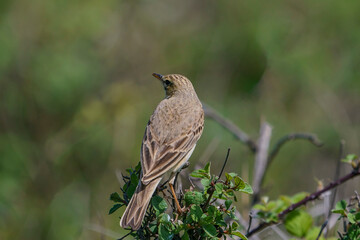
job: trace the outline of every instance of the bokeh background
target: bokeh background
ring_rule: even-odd
[[[143,132],[149,117],[164,93],[158,81],[151,76],[152,72],[184,74],[191,79],[201,100],[207,103],[254,138],[258,137],[261,120],[267,120],[273,127],[272,144],[284,134],[292,132],[313,132],[326,144],[321,149],[303,141],[290,143],[284,147],[268,170],[265,184],[270,197],[302,191],[312,192],[317,186],[315,179],[323,179],[326,183],[332,178],[338,156],[340,139],[346,140],[346,152],[359,154],[360,122],[360,1],[321,0],[317,1],[256,1],[252,0],[230,1],[203,1],[95,0],[51,1],[1,0],[0,5],[0,239],[112,239],[125,233],[118,225],[120,212],[107,216],[110,207],[109,194],[120,189],[116,173],[137,164]],[[221,168],[228,146],[232,149],[227,169],[238,172],[251,183],[253,155],[246,147],[216,123],[207,118],[204,133],[192,158],[191,170],[195,165],[195,161],[201,158],[212,162],[214,172]],[[350,192],[360,186],[355,179],[346,185]]]

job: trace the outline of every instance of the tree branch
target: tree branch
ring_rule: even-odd
[[[226,129],[230,132],[239,140],[248,146],[252,152],[256,152],[257,148],[256,144],[253,140],[249,138],[249,136],[232,122],[222,116],[209,106],[202,102],[205,115],[205,116],[210,118],[217,122]]]
[[[254,167],[254,171],[252,187],[254,192],[252,200],[252,205],[257,202],[260,194],[261,187],[268,164],[268,151],[270,143],[272,131],[272,128],[269,123],[265,122],[264,121],[261,125],[260,130],[260,134],[257,145],[258,145],[257,151],[256,153]]]
[[[301,139],[310,141],[313,144],[318,147],[321,147],[323,144],[318,138],[316,135],[309,133],[290,133],[292,134],[288,134],[281,138],[279,140],[275,145],[272,150],[269,156],[268,166],[269,165],[270,165],[272,161],[278,153],[282,146],[286,143],[293,140]]]
[[[278,219],[281,220],[285,217],[285,215],[305,204],[316,199],[324,193],[353,178],[359,175],[360,175],[360,170],[355,168],[352,172],[337,180],[332,182],[324,188],[309,195],[302,200],[294,204],[293,204],[283,211],[277,215]],[[275,222],[270,222],[272,223],[262,223],[245,235],[249,237],[258,232],[271,225],[275,224]]]

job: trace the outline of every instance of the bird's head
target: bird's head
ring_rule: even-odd
[[[173,96],[175,94],[193,94],[194,90],[193,86],[189,79],[179,74],[173,74],[163,75],[155,73],[152,73],[153,76],[161,81],[164,87],[165,93],[166,91],[166,96],[169,97]]]

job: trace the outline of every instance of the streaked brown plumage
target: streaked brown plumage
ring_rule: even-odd
[[[143,138],[141,150],[141,162],[142,170],[141,179],[137,188],[120,221],[120,227],[130,227],[135,230],[139,229],[152,196],[157,186],[166,172],[172,171],[169,183],[173,184],[176,172],[180,170],[190,157],[203,131],[204,119],[204,113],[201,104],[191,83],[186,77],[176,74],[172,74],[163,76],[159,74],[152,74],[161,81],[164,87],[166,94],[165,99],[161,101],[150,118]]]

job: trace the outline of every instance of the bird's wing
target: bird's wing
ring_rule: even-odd
[[[142,176],[142,182],[145,184],[161,176],[176,166],[193,148],[202,134],[204,119],[204,114],[202,110],[198,112],[198,116],[193,116],[194,122],[187,127],[182,129],[181,133],[177,135],[175,133],[175,138],[159,137],[159,133],[150,120],[145,132],[141,150]],[[183,119],[183,121],[187,121],[189,119]],[[169,131],[170,135],[173,131]]]

